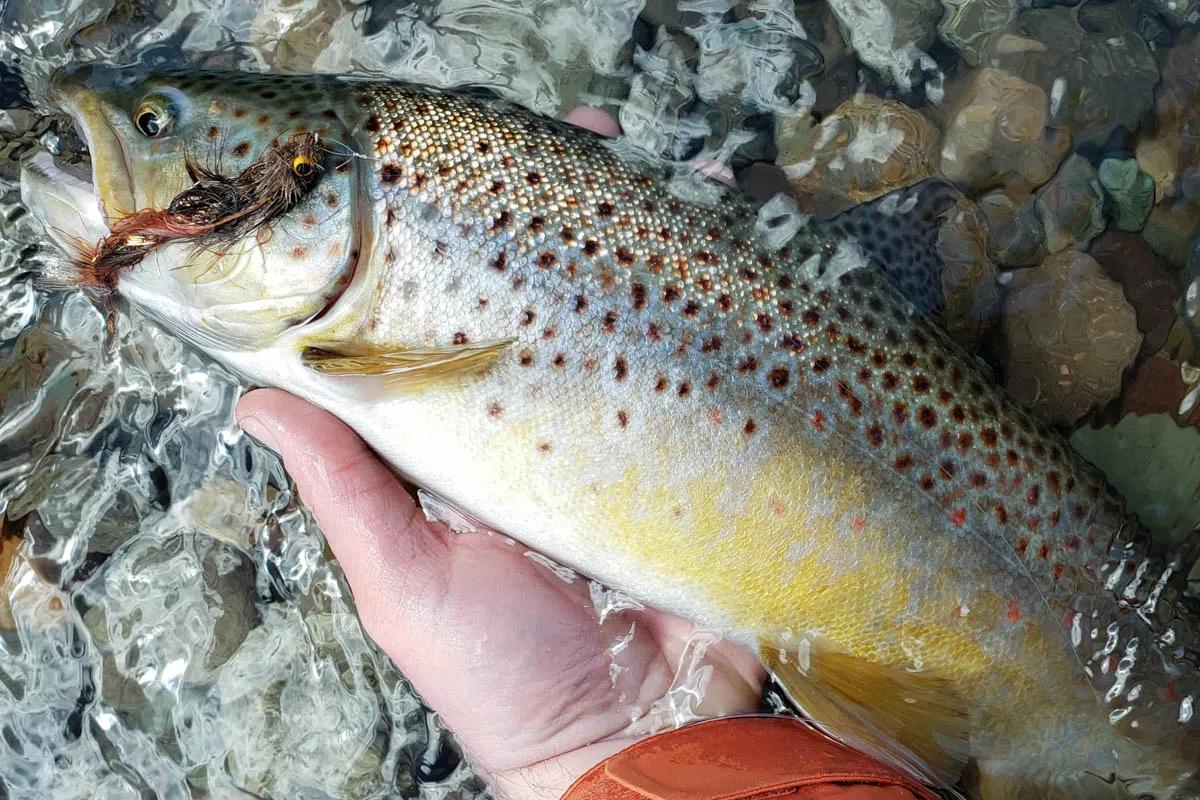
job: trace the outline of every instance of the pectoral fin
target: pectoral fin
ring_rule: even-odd
[[[480,343],[439,347],[380,350],[344,343],[314,345],[305,347],[301,354],[303,363],[312,370],[328,375],[351,376],[383,376],[390,382],[408,386],[478,375],[490,368],[501,354],[513,343],[514,339],[499,339]]]
[[[931,675],[897,669],[817,646],[808,648],[803,659],[765,642],[759,645],[762,660],[800,708],[831,733],[855,747],[918,778],[940,781],[946,789],[957,784],[968,757],[968,722],[963,704],[945,680]]]

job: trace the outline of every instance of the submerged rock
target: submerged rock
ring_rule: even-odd
[[[1090,5],[1077,9],[1062,7],[1034,9],[1021,13],[1009,32],[997,37],[987,55],[989,64],[1038,85],[1051,96],[1051,124],[1068,127],[1076,143],[1103,143],[1119,125],[1134,131],[1147,110],[1151,107],[1160,70],[1146,42],[1130,25],[1131,16],[1119,5]]]
[[[95,581],[100,601],[86,612],[83,618],[100,650],[113,659],[117,673],[137,681],[148,698],[162,692],[177,692],[181,685],[204,682],[235,653],[249,632],[260,623],[255,603],[255,570],[248,557],[234,548],[201,535],[178,534],[158,542],[138,538],[98,574]]]
[[[1189,40],[1165,51],[1163,59],[1162,82],[1156,101],[1156,113],[1159,129],[1168,134],[1168,143],[1177,145],[1178,189],[1182,196],[1194,202],[1200,202],[1200,36],[1194,36]],[[1186,0],[1178,0],[1183,5]]]
[[[1137,164],[1142,171],[1149,175],[1154,185],[1154,201],[1159,202],[1175,194],[1179,165],[1179,152],[1182,146],[1178,130],[1169,124],[1166,117],[1159,113],[1155,116],[1160,128],[1152,134],[1144,136],[1138,140],[1135,152]]]
[[[986,218],[989,232],[988,245],[988,255],[999,265],[1010,268],[1034,266],[1041,263],[1046,256],[1045,231],[1032,198],[1028,198],[1019,203],[1002,190],[995,190],[978,199],[978,206]]]
[[[1050,98],[1041,87],[1001,70],[985,68],[970,75],[964,84],[956,88],[947,118],[940,158],[941,172],[948,178],[973,190],[983,190],[997,186],[1007,186],[1024,193],[1044,183],[1053,175],[1058,163],[1070,148],[1070,138],[1065,131],[1050,128]]]
[[[1114,225],[1121,231],[1136,233],[1142,229],[1153,207],[1155,194],[1155,181],[1139,168],[1137,160],[1133,159],[1118,160],[1109,158],[1100,163],[1098,178],[1106,193],[1112,201]]]
[[[1035,205],[1045,231],[1047,249],[1051,254],[1073,246],[1084,247],[1105,229],[1104,206],[1104,195],[1096,170],[1089,161],[1078,155],[1073,155],[1066,160],[1050,182],[1037,193]]]
[[[1004,367],[1007,389],[1024,405],[1038,411],[1056,423],[1068,426],[1092,409],[1108,402],[1119,395],[1124,370],[1133,362],[1142,340],[1133,310],[1120,288],[1091,256],[1071,249],[1050,256],[1041,266],[1013,272],[1003,301]]]
[[[859,94],[846,102],[814,128],[797,126],[789,137],[779,144],[780,162],[796,195],[807,198],[806,208],[819,216],[829,216],[857,204],[875,199],[893,190],[910,185],[935,174],[939,138],[937,128],[919,112],[901,103],[867,94]]]
[[[1180,30],[1190,25],[1194,26],[1200,18],[1200,3],[1196,0],[1145,0],[1147,6],[1153,10],[1168,26],[1176,30]]]
[[[1145,335],[1139,357],[1145,357],[1157,352],[1162,348],[1177,317],[1176,308],[1180,290],[1176,276],[1155,254],[1141,237],[1128,233],[1108,231],[1093,242],[1089,253],[1122,288],[1126,298],[1135,310],[1139,330]]]
[[[1182,276],[1183,290],[1177,305],[1180,316],[1190,335],[1196,349],[1200,351],[1200,240],[1197,240],[1192,249],[1190,258]]]
[[[981,66],[995,39],[1010,27],[1017,17],[1019,10],[1025,4],[1010,0],[942,0],[944,14],[938,25],[939,36],[960,54],[967,63],[973,67]]]
[[[1170,414],[1180,426],[1192,426],[1200,430],[1200,403],[1192,404],[1187,399],[1192,387],[1184,380],[1182,367],[1161,353],[1147,359],[1139,366],[1134,377],[1122,394],[1120,416],[1131,414]]]
[[[995,324],[999,309],[1000,295],[996,268],[988,256],[988,223],[980,209],[968,198],[962,197],[954,208],[948,212],[939,231],[936,249],[942,263],[943,312],[945,326],[955,340],[971,351],[978,350],[985,336]]]
[[[1200,232],[1200,204],[1194,204],[1180,198],[1174,198],[1157,205],[1151,213],[1142,231],[1142,235],[1156,253],[1172,265],[1181,268],[1186,265],[1190,256],[1191,247]]]
[[[1099,468],[1127,501],[1129,507],[1156,537],[1158,544],[1167,547],[1178,546],[1200,523],[1200,503],[1195,502],[1200,494],[1200,431],[1190,427],[1180,427],[1168,414],[1130,415],[1121,419],[1117,425],[1098,428],[1082,427],[1071,436],[1071,443],[1087,460]]]

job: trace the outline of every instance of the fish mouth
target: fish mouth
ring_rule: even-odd
[[[121,139],[103,114],[95,100],[63,88],[61,82],[52,78],[54,105],[69,118],[86,151],[86,163],[72,163],[66,151],[37,150],[23,161],[21,172],[21,194],[23,203],[44,226],[57,245],[69,253],[85,252],[106,236],[112,223],[137,209],[128,157]]]

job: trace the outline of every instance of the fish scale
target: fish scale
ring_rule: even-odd
[[[59,87],[77,109],[93,104],[117,132],[141,93],[166,86],[206,112],[180,122],[177,141],[229,141],[234,159],[248,160],[279,131],[312,130],[364,156],[339,162],[314,193],[336,216],[288,214],[267,239],[275,282],[288,280],[280,253],[352,255],[348,288],[301,292],[312,266],[297,260],[289,299],[313,312],[268,343],[226,340],[177,314],[173,327],[255,381],[284,386],[339,414],[397,468],[446,499],[564,563],[758,650],[796,702],[834,733],[888,760],[951,783],[966,772],[971,793],[985,798],[1109,796],[1197,797],[1198,721],[1186,713],[1197,690],[1196,622],[1142,529],[1099,475],[1047,426],[1017,407],[925,313],[937,273],[928,239],[947,186],[914,187],[827,223],[809,223],[777,250],[760,239],[755,207],[731,191],[704,205],[673,196],[656,167],[623,158],[602,138],[477,94],[329,78],[225,80],[218,74],[118,76],[122,91],[99,96],[90,88]],[[255,273],[238,252],[123,277],[117,289],[172,326],[165,293],[154,281]],[[182,189],[168,177],[184,145],[126,140],[135,197],[170,197]],[[406,383],[388,365],[417,362],[430,359],[421,381]]]

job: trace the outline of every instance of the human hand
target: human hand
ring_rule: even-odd
[[[245,431],[280,454],[301,496],[322,528],[349,581],[364,628],[457,737],[475,766],[488,775],[499,794],[514,798],[558,798],[583,771],[663,724],[647,712],[668,693],[694,627],[680,619],[654,610],[625,610],[600,621],[585,580],[565,581],[527,555],[526,549],[499,535],[451,533],[444,524],[428,522],[399,481],[350,428],[329,413],[283,391],[267,389],[250,392],[239,403],[236,414]],[[709,717],[757,710],[764,677],[756,657],[724,641],[708,649],[704,662],[713,668],[696,714]],[[613,644],[633,630],[627,645],[614,655]]]

